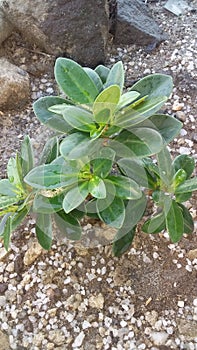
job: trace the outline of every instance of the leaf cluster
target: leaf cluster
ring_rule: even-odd
[[[173,85],[171,77],[163,74],[154,74],[141,79],[124,93],[124,72],[122,63],[118,62],[110,69],[101,64],[93,70],[66,58],[57,58],[55,65],[55,78],[61,92],[61,96],[45,96],[36,101],[33,106],[35,114],[41,123],[54,130],[54,136],[47,141],[41,155],[39,164],[35,166],[33,153],[30,140],[28,136],[23,141],[20,154],[9,160],[7,170],[9,178],[0,180],[0,214],[2,218],[0,225],[0,234],[3,238],[6,249],[8,249],[11,231],[15,229],[30,211],[36,212],[36,236],[44,249],[50,249],[52,242],[52,232],[53,220],[61,232],[71,240],[80,240],[82,232],[81,220],[84,216],[95,217],[117,230],[113,245],[114,255],[119,256],[129,247],[134,237],[136,226],[143,216],[147,202],[147,189],[151,192],[153,200],[160,211],[143,225],[143,232],[154,233],[167,229],[173,242],[179,241],[183,233],[190,233],[193,229],[193,221],[189,212],[183,204],[197,187],[196,177],[191,178],[194,168],[194,159],[187,156],[179,156],[173,162],[166,146],[180,131],[182,124],[172,116],[158,113],[171,94]]]

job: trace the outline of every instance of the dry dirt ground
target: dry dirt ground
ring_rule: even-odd
[[[84,350],[104,349],[121,350],[141,350],[146,349],[157,350],[180,349],[197,350],[197,224],[193,234],[185,237],[177,244],[172,244],[165,233],[147,236],[138,229],[138,233],[130,250],[119,259],[112,256],[110,245],[86,249],[79,244],[73,246],[69,242],[55,241],[50,252],[44,252],[37,244],[35,238],[34,219],[30,218],[18,231],[13,234],[10,249],[6,254],[0,242],[0,350],[50,350],[54,349],[65,350],[79,349]],[[170,35],[168,39],[152,51],[148,48],[130,47],[110,47],[108,58],[108,66],[120,59],[124,62],[126,73],[126,85],[130,87],[135,80],[148,74],[156,72],[172,75],[174,82],[173,95],[166,105],[166,112],[172,114],[183,121],[181,133],[170,146],[173,155],[184,153],[191,154],[196,158],[197,141],[196,122],[196,84],[197,80],[196,11],[191,11],[181,16],[177,17],[163,9],[164,1],[147,2],[159,25]],[[12,62],[27,70],[31,80],[31,101],[25,110],[2,113],[0,121],[1,133],[0,144],[1,172],[3,177],[8,157],[15,154],[25,134],[29,134],[32,139],[35,150],[38,154],[49,132],[36,120],[32,110],[32,102],[41,96],[55,94],[57,88],[53,79],[53,66],[55,58],[39,51],[36,47],[28,47],[19,36],[13,35],[0,50],[0,55],[5,56]],[[196,193],[187,204],[196,222]],[[196,10],[196,1],[190,1],[190,5]]]

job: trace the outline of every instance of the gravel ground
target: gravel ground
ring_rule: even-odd
[[[0,350],[51,350],[55,349],[64,350],[78,349],[83,350],[105,349],[118,350],[159,350],[178,349],[197,350],[197,240],[196,193],[187,204],[195,221],[195,233],[184,237],[179,244],[172,244],[166,233],[148,236],[140,232],[140,227],[131,250],[119,259],[113,257],[110,245],[87,248],[78,243],[74,245],[55,240],[50,252],[43,251],[36,242],[35,237],[34,219],[32,218],[13,235],[9,252],[6,252],[0,242]],[[165,1],[148,2],[149,6],[163,29],[169,34],[169,39],[151,52],[135,46],[123,48],[112,47],[108,59],[109,66],[117,60],[123,60],[126,72],[126,85],[129,86],[139,78],[151,73],[158,72],[172,75],[174,82],[174,88],[172,96],[165,107],[165,112],[172,114],[184,123],[180,135],[170,147],[173,156],[184,153],[193,155],[196,159],[196,145],[197,139],[195,114],[196,109],[197,53],[195,42],[196,30],[196,12],[190,12],[178,18],[161,8]],[[25,47],[18,36],[13,36],[4,46],[4,54],[16,64],[29,71],[31,79],[31,102],[44,95],[55,94],[56,89],[51,68],[55,58]],[[26,111],[2,114],[0,148],[1,156],[1,171],[4,175],[8,157],[14,154],[19,147],[23,136],[28,133],[33,140],[34,148],[38,152],[49,133],[34,117],[30,103]],[[197,6],[196,1],[190,1],[190,5]],[[87,230],[92,228],[87,225]]]

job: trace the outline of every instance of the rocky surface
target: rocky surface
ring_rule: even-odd
[[[0,58],[0,92],[1,90],[0,99],[0,108],[8,110],[11,109],[19,109],[25,106],[29,100],[30,94],[30,83],[28,73],[23,70],[15,65],[10,63],[6,58]]]
[[[117,350],[197,350],[197,206],[196,192],[187,204],[195,222],[195,231],[192,235],[186,236],[177,244],[172,244],[165,232],[158,235],[144,235],[139,229],[131,249],[119,259],[112,257],[110,244],[90,248],[55,240],[50,252],[35,249],[35,222],[32,217],[13,235],[9,252],[6,252],[0,242],[0,350],[71,350],[75,349],[86,350],[104,349]],[[113,47],[108,56],[108,65],[122,59],[126,72],[126,88],[139,78],[154,72],[171,74],[175,83],[172,95],[165,107],[165,111],[184,121],[183,127],[179,135],[169,147],[173,156],[185,152],[196,157],[196,141],[196,79],[197,53],[194,39],[195,33],[196,14],[191,12],[179,17],[175,17],[164,10],[162,6],[166,1],[147,2],[158,22],[169,35],[169,39],[153,51],[149,52],[135,46]],[[37,48],[33,49],[24,47],[19,36],[13,35],[5,45],[3,55],[15,64],[29,72],[31,87],[31,103],[21,112],[1,112],[0,167],[3,178],[8,157],[12,156],[20,146],[23,136],[29,132],[32,139],[34,148],[38,154],[48,134],[47,130],[39,124],[32,112],[32,102],[41,96],[57,93],[57,87],[54,82],[52,70],[54,57],[43,53]],[[196,1],[190,1],[195,7]]]
[[[152,16],[146,5],[139,0],[132,1],[130,0],[117,0],[117,17],[115,31],[115,41],[117,45],[125,45],[134,44],[148,46],[146,45],[151,45],[154,47],[162,41],[167,40],[167,35],[163,33],[161,29]]]
[[[0,0],[0,9],[4,16],[2,21],[9,21],[10,25],[21,34],[25,41],[31,44],[35,44],[41,49],[48,53],[52,53],[56,55],[60,54],[65,54],[82,63],[88,65],[96,65],[105,60],[105,52],[108,39],[109,27],[109,23],[108,4],[107,0],[89,0],[88,2],[84,0],[69,0],[65,1],[57,0],[48,0],[43,2],[27,0],[12,0],[8,1]],[[0,37],[0,44],[9,34],[9,29],[6,22],[5,34]]]

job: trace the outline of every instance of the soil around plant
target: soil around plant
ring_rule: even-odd
[[[140,224],[132,246],[121,258],[113,258],[111,245],[102,245],[88,248],[79,243],[73,244],[55,239],[51,250],[47,252],[40,248],[35,238],[35,222],[33,216],[12,235],[10,250],[6,253],[0,241],[0,350],[14,349],[19,350],[70,350],[74,349],[89,350],[102,349],[121,350],[157,350],[180,349],[197,350],[197,193],[186,203],[195,221],[195,230],[193,234],[184,236],[179,243],[173,244],[165,232],[155,235],[147,235],[140,230]],[[151,73],[162,73],[172,75],[174,83],[173,94],[165,106],[164,113],[168,113],[184,122],[181,132],[169,147],[173,156],[185,153],[197,158],[197,132],[196,128],[197,82],[196,15],[195,11],[188,12],[178,18],[164,9],[165,1],[146,1],[153,15],[162,28],[170,38],[154,49],[137,47],[116,47],[112,45],[109,49],[107,63],[109,67],[118,60],[122,60],[126,71],[126,87],[130,87],[135,81]],[[56,58],[24,43],[18,34],[11,36],[0,49],[0,54],[29,73],[31,84],[31,103],[23,110],[0,112],[0,120],[1,136],[0,140],[1,178],[5,176],[6,165],[9,157],[14,156],[26,134],[30,134],[37,157],[51,131],[40,125],[32,110],[32,103],[41,96],[58,94],[58,90],[53,77],[53,66]],[[188,1],[195,10],[196,1]],[[92,227],[87,224],[84,229],[91,231]],[[147,218],[151,213],[151,206],[147,211]]]

